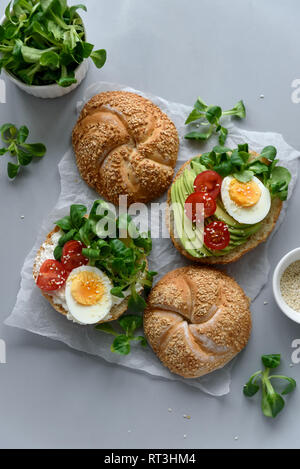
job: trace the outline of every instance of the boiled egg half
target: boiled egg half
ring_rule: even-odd
[[[254,224],[263,220],[269,212],[271,207],[271,199],[270,192],[258,178],[254,176],[249,182],[245,183],[239,181],[232,176],[228,176],[223,179],[221,190],[221,197],[225,208],[229,215],[241,224]]]
[[[113,302],[110,291],[113,287],[113,286],[109,278],[98,268],[90,266],[82,266],[72,270],[67,280],[65,296],[69,312],[73,319],[81,324],[95,324],[104,319],[110,312]]]

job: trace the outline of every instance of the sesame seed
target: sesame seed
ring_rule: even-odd
[[[280,287],[283,298],[287,304],[289,306],[296,311],[300,313],[300,297],[299,293],[300,289],[300,260],[299,260],[292,263],[284,272],[281,278]]]

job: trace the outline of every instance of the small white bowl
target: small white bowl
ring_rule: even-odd
[[[10,80],[18,87],[27,93],[36,97],[44,99],[52,99],[56,98],[61,97],[68,94],[74,90],[79,86],[86,76],[88,71],[89,65],[89,59],[85,59],[75,70],[75,77],[78,82],[73,84],[68,87],[62,87],[57,84],[45,85],[38,86],[34,85],[29,85],[23,82],[3,68],[2,71],[6,76]],[[6,18],[7,17],[3,16],[0,22],[2,26]],[[86,30],[85,32],[85,38],[86,36]]]
[[[280,284],[281,278],[286,269],[294,262],[300,260],[300,248],[296,248],[285,255],[278,264],[274,272],[273,277],[273,291],[276,302],[279,307],[285,315],[295,322],[300,324],[300,312],[295,311],[289,306],[287,304],[283,298],[281,292]]]
[[[36,97],[44,99],[51,99],[61,97],[68,94],[74,90],[79,86],[86,76],[88,71],[89,65],[89,60],[85,59],[78,67],[75,71],[75,77],[78,82],[66,87],[62,87],[57,84],[37,86],[35,85],[28,85],[23,82],[11,74],[3,68],[2,70],[7,77],[18,87],[27,93]]]

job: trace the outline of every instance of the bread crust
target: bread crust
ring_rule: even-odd
[[[80,173],[85,182],[109,201],[118,206],[120,195],[127,195],[129,205],[135,202],[147,203],[163,194],[172,182],[179,148],[179,140],[176,128],[172,121],[152,102],[139,95],[123,91],[113,91],[97,94],[84,107],[74,128],[72,139],[77,165]]]
[[[171,238],[173,244],[180,253],[188,259],[201,264],[214,265],[216,264],[223,265],[237,261],[248,252],[254,249],[260,244],[266,241],[273,230],[280,215],[283,204],[278,198],[272,200],[271,208],[269,213],[262,223],[262,226],[258,232],[254,234],[242,245],[235,248],[229,253],[223,256],[213,256],[205,258],[196,258],[190,255],[184,248],[180,242],[180,240],[175,238],[174,233],[174,221],[170,210],[171,202],[171,186],[168,192],[166,214],[166,222]],[[181,175],[186,168],[190,166],[192,159],[189,159],[179,170],[175,177],[173,182],[175,182]],[[257,157],[258,153],[251,152],[252,157]]]
[[[222,367],[236,356],[246,345],[249,339],[251,331],[251,315],[249,307],[249,300],[242,289],[234,280],[226,274],[210,267],[198,266],[188,266],[171,271],[160,280],[150,293],[144,315],[144,331],[149,343],[161,361],[170,371],[186,378],[196,378],[207,374]]]
[[[98,324],[112,321],[117,319],[127,310],[128,306],[128,298],[126,298],[118,305],[114,305],[110,312],[111,318],[106,320],[99,321]],[[62,315],[67,316],[68,312],[64,308],[63,306],[55,303],[54,302],[52,297],[41,290],[40,290],[42,294],[49,302],[54,309]],[[43,244],[37,253],[35,261],[33,268],[33,276],[35,281],[36,281],[39,273],[38,264],[39,259],[42,254],[43,250]],[[52,244],[51,238],[54,233],[59,231],[59,227],[56,227],[47,235],[45,243]]]

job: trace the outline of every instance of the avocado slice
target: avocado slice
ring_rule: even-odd
[[[192,193],[193,189],[191,191],[191,184],[193,184],[193,177],[189,181],[184,179],[179,178],[178,180],[174,182],[172,188],[171,193],[171,197],[172,201],[180,205],[180,207],[176,206],[174,211],[176,222],[177,231],[182,232],[181,242],[184,248],[188,253],[194,257],[204,257],[210,254],[203,245],[202,234],[199,229],[194,229],[192,224],[189,220],[185,218],[184,209],[184,205],[186,198],[186,193]],[[194,250],[187,247],[188,243],[194,247]],[[185,230],[183,232],[183,221]],[[201,248],[198,247],[201,245]]]
[[[252,235],[256,233],[260,228],[261,227],[261,223],[257,223],[257,224],[249,226],[246,228],[241,228],[243,229],[229,227],[229,233],[237,236],[241,238],[248,238]]]

